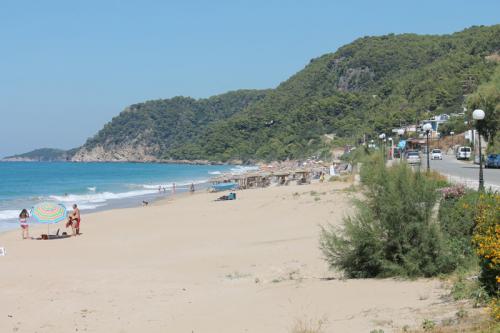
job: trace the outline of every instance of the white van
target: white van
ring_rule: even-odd
[[[458,147],[456,153],[456,159],[459,160],[463,159],[465,160],[469,160],[471,156],[471,149],[470,147],[460,146],[462,147]]]

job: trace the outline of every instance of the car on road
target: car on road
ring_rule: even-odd
[[[471,149],[470,147],[460,146],[462,147],[458,147],[456,153],[456,159],[459,160],[469,160],[471,156]]]
[[[500,154],[488,154],[485,163],[485,167],[488,168],[495,168],[499,167],[497,163],[498,158],[500,155]]]
[[[420,164],[421,162],[420,155],[418,151],[408,151],[406,154],[406,159],[407,163],[412,164]]]
[[[442,153],[440,149],[433,149],[431,153],[431,159],[434,160],[442,160],[443,158]]]

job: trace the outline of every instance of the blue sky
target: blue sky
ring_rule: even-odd
[[[310,59],[335,50],[361,36],[409,32],[425,34],[442,34],[461,30],[472,25],[490,25],[500,23],[500,1],[496,0],[344,1],[284,1],[262,0],[244,1],[174,1],[122,0],[50,1],[0,0],[0,157],[41,147],[70,148],[79,146],[128,105],[146,100],[182,95],[200,98],[242,88],[267,88],[274,87],[305,66]]]

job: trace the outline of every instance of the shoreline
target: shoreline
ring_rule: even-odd
[[[128,163],[119,165],[115,163],[71,164],[63,162],[40,162],[35,165],[30,162],[14,162],[3,164],[6,175],[5,187],[0,198],[0,232],[17,227],[17,216],[23,208],[29,208],[42,201],[56,201],[62,203],[69,209],[74,202],[85,212],[106,210],[123,207],[133,207],[140,206],[143,200],[151,202],[161,197],[172,195],[172,184],[177,184],[177,193],[189,190],[190,184],[194,184],[198,191],[203,191],[211,185],[211,179],[221,174],[232,173],[238,174],[248,171],[251,167],[229,165],[221,166],[188,166],[179,164],[165,165],[150,163],[138,164]],[[47,176],[41,181],[33,180],[28,172],[41,173]],[[15,172],[18,168],[24,171],[23,176],[17,176]],[[157,192],[160,185],[165,191]],[[9,175],[13,177],[9,182]]]
[[[160,160],[162,159],[154,160],[91,160],[87,161],[79,160],[45,160],[25,158],[9,158],[8,157],[0,159],[0,163],[20,163],[18,162],[27,163],[90,163],[135,163],[139,164],[143,163],[164,164],[173,164],[196,165],[223,165],[246,166],[251,166],[261,162],[251,163],[245,163],[241,161],[233,160],[225,162],[220,161],[198,160]]]
[[[91,209],[85,208],[80,209],[83,214],[87,215],[107,211],[111,211],[120,209],[135,208],[141,207],[143,200],[148,202],[150,206],[160,201],[172,199],[172,196],[179,197],[189,192],[189,189],[179,188],[174,196],[170,191],[166,192],[146,194],[119,199],[109,199],[105,205],[95,207]],[[5,219],[0,221],[0,234],[19,228],[18,219],[14,218],[12,219]],[[210,182],[206,180],[206,182],[194,184],[198,187],[197,191],[201,191],[205,192],[210,186]],[[36,223],[31,223],[30,226],[36,227]]]

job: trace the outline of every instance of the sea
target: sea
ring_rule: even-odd
[[[69,210],[74,203],[78,205],[83,214],[94,211],[118,208],[140,206],[144,200],[149,202],[172,195],[172,187],[175,182],[175,193],[188,191],[191,184],[195,184],[195,190],[207,189],[210,178],[225,173],[242,173],[256,168],[251,166],[166,164],[150,163],[80,163],[58,162],[5,162],[0,164],[0,232],[19,227],[18,218],[20,211],[24,208],[29,209],[39,202],[50,201],[64,204]]]

